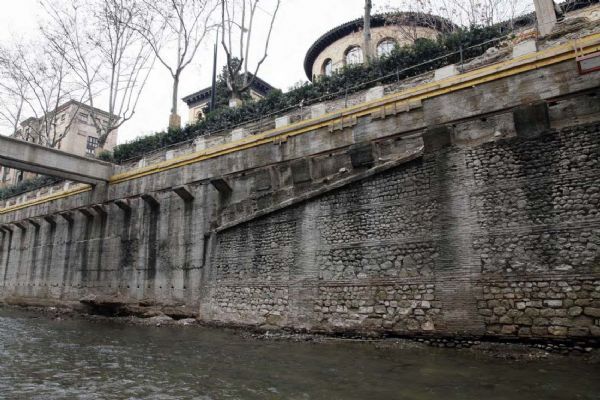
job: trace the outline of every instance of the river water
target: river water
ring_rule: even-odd
[[[372,344],[358,343],[321,343],[270,341],[244,337],[231,331],[200,327],[146,327],[75,319],[55,320],[24,312],[0,308],[0,399],[328,399],[404,399],[408,400],[529,399],[600,399],[600,366],[587,363],[573,357],[549,361],[509,361],[461,351],[428,348],[424,349],[378,348]]]

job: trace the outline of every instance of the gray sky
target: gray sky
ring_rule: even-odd
[[[259,76],[274,86],[286,90],[295,83],[307,79],[303,70],[303,62],[306,51],[317,38],[331,28],[349,20],[360,17],[363,11],[364,0],[283,0],[273,33],[269,56],[259,71]],[[136,111],[136,115],[121,128],[119,134],[119,143],[147,134],[164,129],[167,125],[170,108],[171,77],[160,64],[156,63]],[[0,41],[5,42],[15,35],[26,37],[37,30],[38,20],[42,17],[38,0],[0,0],[2,11],[0,15]],[[185,70],[180,87],[180,98],[210,85],[212,66],[212,49],[214,37],[207,40],[197,56],[196,63]],[[179,109],[184,122],[187,122],[187,106],[181,101]],[[257,36],[261,40],[265,33],[263,28],[263,32],[257,32]],[[264,9],[269,10],[269,0],[265,0]],[[219,53],[220,65],[224,60],[224,55]],[[256,47],[254,57],[261,51]],[[261,47],[263,42],[259,40],[257,45]]]

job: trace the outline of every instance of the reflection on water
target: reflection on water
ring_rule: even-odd
[[[372,345],[350,343],[324,344],[273,342],[244,338],[231,332],[205,328],[156,328],[73,320],[54,321],[33,315],[0,308],[0,399],[380,399],[487,399],[600,399],[600,368],[571,358],[555,361],[515,362],[475,356],[471,353],[436,349],[378,349]]]

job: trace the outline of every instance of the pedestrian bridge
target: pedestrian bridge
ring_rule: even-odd
[[[109,178],[113,173],[113,165],[109,163],[68,153],[62,151],[6,136],[0,136],[0,165],[7,167],[65,179],[92,185],[96,185],[108,182]]]

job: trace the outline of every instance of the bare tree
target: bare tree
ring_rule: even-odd
[[[26,105],[29,86],[27,81],[23,75],[19,73],[18,67],[16,68],[13,55],[10,50],[4,48],[0,48],[0,124],[8,126],[11,135],[17,135],[19,126],[23,116],[23,112]]]
[[[234,106],[241,104],[243,94],[248,91],[256,77],[261,66],[268,56],[268,49],[275,20],[282,0],[277,0],[273,12],[269,14],[268,30],[262,55],[252,72],[249,71],[249,60],[252,42],[252,35],[255,28],[256,14],[260,0],[221,0],[222,11],[221,15],[222,45],[225,51],[227,60],[227,74],[226,78],[228,89],[231,93],[230,104]],[[238,57],[234,56],[234,38],[238,48]]]
[[[401,11],[408,12],[414,15],[418,15],[425,19],[419,22],[421,26],[427,26],[428,21],[432,28],[438,23],[433,16],[440,16],[456,24],[464,26],[488,26],[505,21],[509,21],[522,14],[532,10],[532,2],[529,0],[402,0],[391,5],[389,3],[381,9],[387,12],[394,12]],[[408,24],[409,27],[414,25]]]
[[[211,29],[210,20],[218,4],[215,0],[167,0],[161,1],[143,0],[145,12],[133,20],[131,26],[138,31],[149,45],[159,61],[169,72],[172,78],[171,112],[169,120],[169,127],[176,128],[181,127],[181,121],[178,112],[178,94],[181,75],[194,59],[200,46]]]
[[[44,6],[51,18],[51,23],[43,29],[44,36],[50,41],[52,51],[65,54],[65,60],[74,72],[85,96],[85,103],[90,106],[89,113],[97,134],[99,148],[103,148],[110,134],[132,118],[151,69],[154,59],[150,48],[136,30],[131,27],[131,21],[142,11],[134,0],[94,0],[86,2],[84,8],[79,0],[71,0],[69,6],[63,7],[49,0],[43,0]],[[100,107],[108,113],[107,118],[101,120]],[[106,106],[98,107],[98,102]]]
[[[3,63],[10,68],[10,77],[13,84],[11,90],[14,97],[13,103],[17,112],[13,114],[13,132],[22,139],[31,141],[49,147],[57,147],[67,134],[72,118],[65,124],[57,124],[57,111],[59,106],[74,96],[77,91],[70,81],[72,77],[63,53],[58,53],[50,50],[46,41],[27,43],[15,42],[13,49],[4,54],[10,60]],[[24,129],[18,130],[19,122],[24,122]],[[27,120],[22,121],[24,115],[31,116]]]

